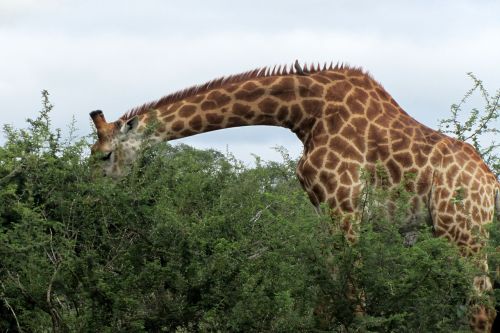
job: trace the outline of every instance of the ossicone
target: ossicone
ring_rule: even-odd
[[[90,112],[90,116],[97,130],[98,139],[103,140],[107,137],[112,134],[112,133],[115,129],[117,125],[118,124],[112,123],[107,123],[103,113],[101,110],[97,110]]]

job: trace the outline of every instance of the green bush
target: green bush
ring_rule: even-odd
[[[330,217],[316,214],[295,178],[295,163],[284,151],[282,163],[256,161],[256,167],[247,167],[233,158],[212,150],[202,151],[185,146],[158,145],[144,151],[129,175],[118,181],[93,176],[93,160],[89,158],[86,139],[65,140],[50,126],[48,94],[44,92],[44,108],[36,119],[28,121],[28,129],[15,129],[5,125],[6,141],[0,149],[0,327],[1,331],[150,332],[344,332],[348,331],[399,332],[448,332],[468,329],[466,306],[471,297],[472,264],[460,257],[456,248],[443,240],[432,237],[429,229],[421,228],[414,246],[406,246],[398,227],[404,222],[390,221],[374,208],[362,225],[359,242],[349,245]],[[386,194],[377,188],[370,192],[370,202],[382,200]],[[366,316],[355,316],[358,306],[364,307]]]

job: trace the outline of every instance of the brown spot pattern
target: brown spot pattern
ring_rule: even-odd
[[[265,91],[263,88],[256,88],[250,91],[246,90],[240,90],[235,93],[235,97],[239,100],[244,101],[251,102],[255,101],[264,95]]]
[[[304,154],[296,170],[302,185],[314,203],[327,201],[335,213],[358,213],[361,184],[359,171],[363,169],[373,173],[378,163],[382,162],[388,176],[383,185],[390,189],[401,183],[412,172],[416,176],[404,186],[413,193],[411,200],[412,213],[429,212],[436,232],[464,247],[463,253],[472,253],[479,250],[481,246],[470,230],[473,225],[480,226],[492,220],[494,195],[499,186],[486,165],[471,146],[447,137],[422,125],[405,113],[385,90],[369,76],[354,70],[342,70],[324,71],[312,71],[306,75],[276,75],[263,77],[253,74],[240,82],[231,82],[215,89],[204,88],[203,92],[151,109],[158,110],[158,118],[162,123],[157,130],[157,135],[168,136],[167,132],[175,132],[176,137],[185,136],[226,127],[259,124],[286,126],[293,130],[304,143]],[[453,201],[459,187],[463,189],[463,200],[460,205]],[[346,221],[349,232],[354,235],[352,219]],[[150,119],[146,115],[143,122]],[[375,176],[370,181],[378,181]]]
[[[278,102],[270,98],[266,98],[259,103],[258,106],[261,111],[261,112],[269,114],[275,113],[278,106],[279,105]]]
[[[292,78],[283,78],[275,84],[270,88],[270,95],[275,97],[285,102],[289,102],[296,99],[295,88],[296,87],[295,82]]]
[[[197,108],[196,107],[195,105],[185,105],[181,107],[178,113],[180,117],[185,118],[187,118],[191,116],[195,113]]]
[[[304,109],[305,112],[315,117],[319,117],[322,113],[325,102],[321,100],[313,99],[306,99],[302,101],[302,105]]]
[[[225,117],[216,113],[206,113],[205,116],[209,124],[221,124]]]
[[[189,122],[189,125],[192,129],[196,131],[200,131],[202,127],[202,118],[200,115],[196,115],[196,116],[192,118]]]
[[[349,82],[345,81],[340,81],[340,82],[333,84],[327,91],[325,97],[326,100],[330,100],[336,102],[342,102],[344,98],[347,94],[352,88],[352,86]]]

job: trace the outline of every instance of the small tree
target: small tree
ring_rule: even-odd
[[[439,128],[443,133],[449,134],[462,141],[471,143],[487,164],[498,177],[500,174],[500,158],[498,152],[499,145],[494,139],[495,135],[500,132],[495,126],[495,121],[499,118],[500,106],[500,88],[492,97],[484,86],[482,81],[476,77],[473,73],[467,73],[473,82],[473,87],[467,92],[458,104],[451,104],[451,117],[440,121]],[[464,108],[469,100],[475,93],[479,93],[482,98],[484,105],[481,111],[474,107],[469,112],[465,112]]]

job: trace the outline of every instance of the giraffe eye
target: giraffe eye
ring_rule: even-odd
[[[104,154],[101,158],[102,161],[105,161],[110,159],[112,152],[108,152]]]

